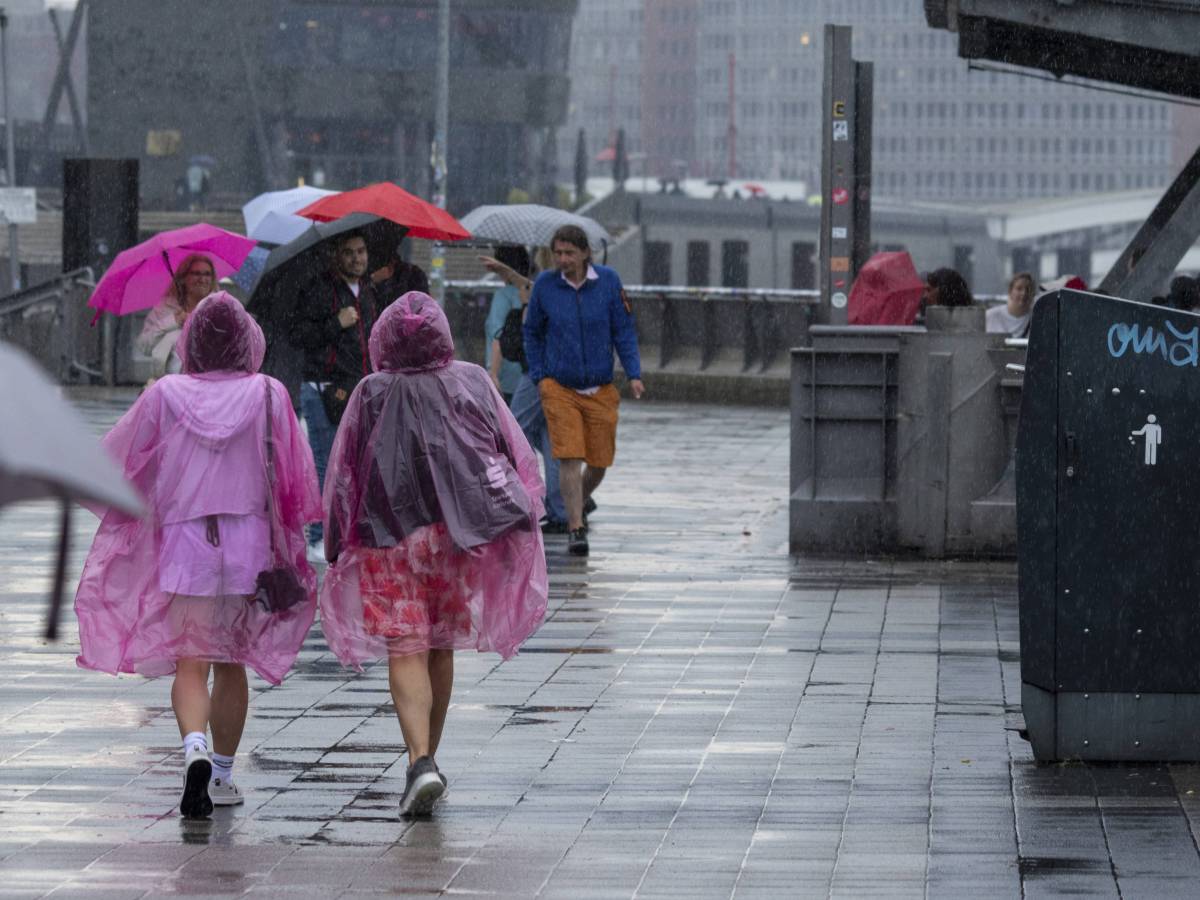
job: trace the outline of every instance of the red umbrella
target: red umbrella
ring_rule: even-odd
[[[864,264],[851,288],[848,303],[848,322],[852,325],[911,325],[915,320],[925,288],[925,283],[916,270],[908,252],[882,252],[874,255]]]
[[[411,194],[393,183],[381,182],[357,189],[322,198],[299,210],[296,214],[320,222],[334,221],[352,213],[364,213],[378,216],[407,228],[409,236],[434,240],[456,241],[470,238],[470,233],[449,213]]]

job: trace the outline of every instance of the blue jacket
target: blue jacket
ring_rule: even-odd
[[[614,347],[629,379],[640,379],[641,375],[636,329],[618,275],[610,268],[594,264],[595,279],[588,279],[578,291],[556,270],[543,272],[535,281],[523,327],[525,350],[529,376],[535,383],[548,376],[568,388],[582,389],[610,384],[613,379],[613,353]]]

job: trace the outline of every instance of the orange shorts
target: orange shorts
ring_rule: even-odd
[[[615,386],[610,383],[601,387],[597,393],[588,396],[566,387],[547,377],[542,379],[538,384],[554,457],[558,459],[583,459],[590,467],[607,468],[613,464],[620,397]]]

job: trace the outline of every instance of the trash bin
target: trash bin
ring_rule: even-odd
[[[1091,294],[1064,290],[1039,299],[1032,323],[1018,433],[1017,484],[1022,701],[1028,736],[1038,760],[1189,761],[1200,759],[1200,487],[1200,316]]]

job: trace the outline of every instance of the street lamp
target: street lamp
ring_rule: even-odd
[[[432,200],[434,204],[444,209],[446,205],[448,176],[447,155],[449,107],[449,58],[450,0],[438,0],[438,33],[435,81],[435,111],[434,134],[431,159],[433,173]],[[431,290],[436,300],[443,305],[445,300],[445,252],[441,241],[433,243],[430,270]]]
[[[0,6],[0,75],[3,81],[2,101],[6,132],[6,187],[15,188],[15,146],[14,125],[10,111],[9,97],[10,89],[8,70],[7,33],[8,19],[4,8]],[[12,291],[17,293],[21,288],[17,224],[9,221],[9,263]]]

